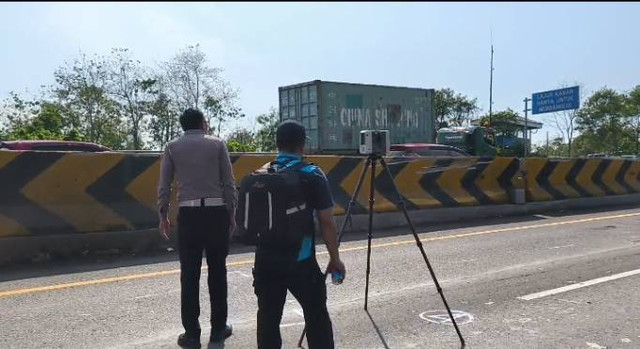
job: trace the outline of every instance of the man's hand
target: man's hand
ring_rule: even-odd
[[[161,234],[161,235],[166,241],[170,240],[170,222],[168,218],[161,218],[159,226],[159,230]]]
[[[335,260],[331,259],[327,267],[327,273],[331,273],[335,271],[339,271],[342,275],[344,280],[346,277],[346,270],[345,266],[341,260],[339,259]]]

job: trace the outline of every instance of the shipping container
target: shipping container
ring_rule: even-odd
[[[359,135],[360,131],[370,129],[389,130],[392,144],[413,143],[435,143],[433,108],[434,89],[430,89],[399,87],[348,83],[332,82],[317,80],[279,88],[279,110],[280,120],[294,119],[301,122],[306,128],[309,139],[307,143],[308,152],[314,154],[357,154]]]

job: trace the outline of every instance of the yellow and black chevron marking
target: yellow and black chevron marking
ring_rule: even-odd
[[[573,198],[628,194],[640,192],[640,161],[609,159],[527,159],[525,166],[527,199],[533,201],[540,201],[559,200]]]
[[[78,153],[50,152],[22,152],[0,151],[0,237],[27,235],[44,235],[149,229],[157,227],[156,200],[157,185],[160,168],[160,157],[156,154]],[[439,158],[409,161],[405,159],[388,159],[389,168],[398,189],[409,209],[509,203],[509,192],[517,182],[518,162],[515,158]],[[529,159],[526,164],[528,197],[534,201],[631,193],[640,192],[640,161],[588,159],[561,160]],[[305,159],[320,166],[329,180],[336,205],[334,213],[343,214],[348,206],[365,162],[363,157],[311,156]],[[399,209],[393,184],[377,165],[375,176],[376,198],[375,211],[394,211]],[[273,160],[273,156],[231,154],[233,169],[238,185],[243,177]],[[370,176],[366,175],[360,195],[354,204],[354,214],[367,212]],[[171,211],[172,217],[176,217],[177,207],[174,203]],[[175,204],[175,189],[172,200]]]
[[[158,157],[153,155],[95,154],[51,152],[4,152],[0,153],[0,186],[2,190],[0,201],[0,223],[8,223],[0,225],[0,236],[65,234],[79,232],[94,232],[143,229],[153,227],[157,218],[155,211],[155,195],[157,180]]]
[[[399,191],[410,209],[423,208],[497,204],[509,202],[509,190],[512,186],[512,181],[518,170],[518,163],[516,159],[510,158],[442,158],[438,159],[426,159],[408,162],[398,159],[389,161],[389,167]],[[377,209],[383,211],[392,211],[397,209],[398,200],[393,196],[392,185],[387,176],[377,175],[377,187],[382,195],[390,202],[392,206],[385,206],[383,202]]]

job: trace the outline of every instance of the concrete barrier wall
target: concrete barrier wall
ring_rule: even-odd
[[[33,236],[153,229],[157,226],[156,201],[156,188],[161,160],[158,154],[31,152],[0,151],[0,237]],[[510,203],[510,190],[518,186],[519,161],[514,158],[439,158],[410,161],[404,159],[388,159],[389,167],[400,192],[410,209],[487,205]],[[640,192],[640,162],[592,159],[586,160],[561,160],[529,159],[525,166],[529,175],[527,189],[528,198],[534,201],[554,200],[564,198],[623,194]],[[344,214],[364,164],[364,158],[331,156],[311,156],[307,160],[321,166],[329,179],[336,203],[335,214]],[[397,201],[391,189],[393,185],[378,166],[376,173],[376,211],[385,212],[398,210]],[[238,184],[243,177],[274,158],[266,155],[232,155],[233,168]],[[366,212],[368,205],[368,187],[370,179],[367,175],[363,189],[354,207],[354,213]],[[176,204],[172,208],[172,217],[176,215]]]
[[[528,201],[548,201],[575,198],[598,197],[605,196],[629,194],[640,192],[640,161],[609,159],[546,159],[537,158],[526,160],[525,168],[526,174],[526,192]]]

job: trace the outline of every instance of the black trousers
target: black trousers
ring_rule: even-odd
[[[258,349],[279,349],[283,346],[280,331],[280,324],[288,289],[302,306],[307,327],[307,338],[309,349],[334,349],[334,343],[332,325],[326,305],[326,286],[324,276],[314,258],[283,268],[276,267],[277,263],[262,260],[257,256],[253,272],[254,276],[254,289],[258,299],[257,332]]]
[[[208,284],[211,306],[211,322],[212,330],[220,330],[225,328],[228,310],[227,299],[227,280],[226,259],[229,247],[229,212],[223,205],[218,207],[180,207],[178,218],[178,244],[181,272],[181,313],[182,323],[188,335],[199,337],[201,333],[199,321],[200,310],[199,295],[201,270],[203,251],[205,251],[208,268]]]

